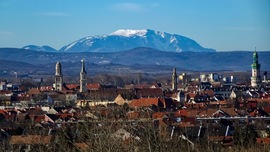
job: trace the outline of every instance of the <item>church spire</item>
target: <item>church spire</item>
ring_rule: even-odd
[[[62,75],[61,64],[60,62],[57,62],[55,67],[56,73],[55,71],[55,75]]]
[[[63,87],[63,79],[62,70],[61,63],[59,62],[57,62],[55,68],[55,81],[54,86],[55,90],[60,91],[62,91]]]
[[[86,73],[85,66],[84,59],[81,60],[82,64],[81,72]]]
[[[259,64],[258,63],[258,55],[256,50],[256,46],[255,49],[255,50],[253,54],[253,63]]]
[[[86,74],[84,59],[82,59],[81,62],[82,62],[82,66],[80,74],[80,92],[85,92],[87,90],[86,87],[86,76],[87,72]]]
[[[176,68],[173,68],[172,81],[172,89],[173,91],[177,91],[177,79]]]

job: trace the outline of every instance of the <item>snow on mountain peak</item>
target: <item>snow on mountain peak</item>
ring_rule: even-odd
[[[167,33],[165,32],[157,31],[149,29],[136,30],[128,29],[120,29],[108,35],[100,35],[90,36],[80,39],[69,44],[61,48],[60,51],[79,52],[115,52],[119,51],[128,50],[138,47],[147,47],[159,50],[174,52],[185,52],[183,51],[190,52],[207,52],[216,51],[213,49],[208,49],[201,46],[195,41],[189,38],[180,35]]]
[[[48,52],[57,52],[57,50],[51,47],[46,45],[42,46],[32,45],[29,45],[22,47],[22,49],[31,50],[41,51]]]
[[[110,34],[111,35],[123,36],[127,37],[136,36],[146,36],[144,35],[148,32],[147,31],[146,29],[142,30],[137,30],[125,29],[127,30],[123,29],[119,29],[121,30],[118,30]]]

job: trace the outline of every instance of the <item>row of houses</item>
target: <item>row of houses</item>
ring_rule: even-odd
[[[123,88],[118,88],[114,86],[109,86],[97,84],[87,84],[87,92],[79,92],[79,84],[64,84],[63,91],[58,91],[54,90],[52,86],[44,86],[37,88],[26,89],[22,86],[15,90],[4,90],[0,91],[0,100],[2,105],[13,105],[23,103],[27,103],[27,101],[38,102],[51,100],[59,102],[75,102],[82,100],[93,101],[97,102],[98,101],[102,102],[107,101],[111,102],[120,94],[124,99],[129,100],[143,98],[159,97],[170,98],[179,102],[183,105],[185,103],[189,103],[210,102],[227,100],[231,99],[235,99],[264,98],[269,98],[270,95],[269,88],[265,88],[261,90],[252,90],[246,86],[242,85],[226,85],[218,83],[200,82],[193,82],[184,86],[179,85],[178,90],[182,91],[171,91],[168,86],[163,86],[158,83],[148,84],[132,85],[128,85]]]
[[[193,144],[195,140],[207,137],[209,141],[220,142],[224,145],[232,145],[234,142],[236,128],[244,128],[244,126],[254,126],[254,131],[258,134],[262,134],[262,132],[267,132],[267,126],[269,126],[270,102],[269,92],[267,88],[263,90],[252,90],[245,86],[239,85],[232,86],[212,84],[202,84],[206,86],[198,86],[192,83],[185,86],[181,90],[172,91],[165,86],[156,83],[152,85],[130,85],[123,88],[119,88],[112,86],[105,86],[98,84],[87,84],[87,92],[79,92],[79,86],[72,84],[65,85],[63,91],[57,91],[48,86],[26,90],[21,89],[15,91],[9,90],[3,90],[1,93],[1,103],[2,105],[0,115],[1,139],[12,145],[28,145],[30,144],[19,140],[22,136],[31,138],[40,139],[44,138],[49,139],[47,145],[53,140],[54,135],[52,131],[44,133],[40,130],[35,128],[44,128],[51,129],[57,132],[58,128],[64,128],[70,124],[84,123],[90,120],[97,122],[97,126],[104,126],[103,121],[122,123],[134,122],[136,126],[143,126],[146,122],[158,130],[158,135],[169,140],[179,137],[182,139],[187,139]],[[264,135],[256,135],[256,141],[259,143],[268,143],[268,134]],[[74,145],[87,145],[87,143],[80,141],[74,141]],[[218,91],[225,91],[230,92],[227,97]],[[116,127],[115,132],[122,127]],[[29,124],[31,128],[25,129]],[[132,137],[138,137],[133,134]]]
[[[207,105],[195,106],[198,104],[193,104],[193,107],[186,105],[180,109],[171,111],[165,110],[164,105],[173,101],[165,101],[164,98],[142,98],[131,101],[128,105],[128,109],[124,108],[126,104],[123,104],[120,94],[115,101],[115,105],[101,106],[93,106],[86,109],[70,107],[43,107],[21,108],[7,108],[0,111],[0,116],[1,141],[5,141],[12,146],[20,145],[51,144],[55,139],[55,133],[71,124],[87,123],[89,119],[92,123],[96,123],[98,128],[104,127],[104,122],[108,122],[132,124],[138,127],[150,122],[151,126],[157,129],[159,136],[171,140],[181,137],[188,139],[193,145],[196,140],[201,140],[206,138],[211,142],[219,142],[223,145],[228,146],[232,146],[236,142],[234,139],[237,128],[247,129],[246,126],[254,126],[253,130],[256,134],[255,139],[258,144],[267,144],[269,137],[267,126],[269,127],[269,123],[270,105],[261,109],[257,108],[253,110],[236,109],[232,107],[228,107],[229,103],[221,105],[217,107],[211,107]],[[129,137],[139,139],[144,137],[132,134],[131,131],[123,130],[123,126],[116,125],[112,132],[112,136],[117,136],[125,141]],[[87,147],[90,146],[82,141],[75,140],[73,144],[81,144]],[[32,139],[38,139],[34,142],[31,142]],[[77,131],[73,128],[75,133]],[[113,134],[115,130],[116,135]]]

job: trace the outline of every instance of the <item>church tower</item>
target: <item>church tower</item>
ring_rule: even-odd
[[[177,91],[177,79],[176,68],[173,69],[172,80],[172,89],[173,91]]]
[[[63,87],[63,77],[62,73],[61,66],[60,62],[58,62],[57,61],[56,65],[55,69],[56,67],[55,78],[55,82],[54,86],[55,90],[60,91],[62,91]]]
[[[261,83],[260,68],[260,64],[258,62],[258,55],[256,49],[255,50],[253,54],[253,63],[251,65],[252,70],[251,85],[253,87],[260,87]]]
[[[82,59],[81,62],[82,62],[82,66],[80,74],[80,92],[85,92],[87,90],[86,87],[86,76],[87,72],[86,74],[84,59]]]

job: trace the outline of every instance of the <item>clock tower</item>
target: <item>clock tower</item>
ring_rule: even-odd
[[[258,62],[258,55],[256,49],[255,50],[253,54],[253,63],[251,64],[252,72],[251,82],[251,86],[256,88],[260,87],[261,83],[260,68],[260,64]]]

